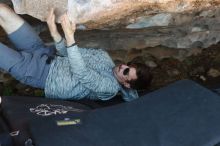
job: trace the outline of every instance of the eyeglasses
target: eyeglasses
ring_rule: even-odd
[[[128,75],[130,70],[130,68],[126,68],[125,70],[124,68],[123,75]]]

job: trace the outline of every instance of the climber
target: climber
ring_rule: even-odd
[[[67,14],[62,15],[60,19],[65,38],[62,38],[55,23],[55,16],[53,8],[50,11],[47,18],[47,23],[52,37],[55,42],[55,48],[45,46],[42,41],[27,22],[26,22],[5,4],[0,4],[0,24],[7,34],[10,40],[17,49],[12,49],[0,42],[0,68],[8,72],[16,79],[25,84],[38,88],[44,89],[46,97],[50,98],[69,99],[77,100],[85,98],[95,100],[107,100],[112,98],[119,92],[121,92],[122,96],[125,101],[130,101],[139,97],[138,96],[136,89],[146,89],[150,82],[152,77],[148,68],[144,63],[131,62],[128,64],[115,65],[112,60],[106,52],[100,49],[84,48],[80,48],[75,41],[74,36],[76,25],[69,21]]]

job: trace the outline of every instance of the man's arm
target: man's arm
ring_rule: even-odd
[[[71,71],[74,75],[74,77],[77,77],[82,84],[87,88],[95,92],[102,93],[114,93],[118,91],[118,85],[114,78],[108,77],[105,76],[92,69],[91,69],[87,66],[86,65],[78,49],[77,45],[75,45],[68,48],[67,49],[69,61],[71,65]]]
[[[58,55],[65,56],[67,56],[67,54],[65,40],[60,34],[57,29],[57,27],[55,23],[55,18],[54,9],[52,8],[49,12],[48,16],[47,17],[47,24],[51,35],[55,43],[56,47],[56,48]]]
[[[117,82],[115,82],[114,78],[104,76],[96,71],[91,69],[87,66],[86,65],[79,51],[79,49],[75,43],[74,35],[75,31],[75,26],[74,22],[72,25],[67,16],[68,15],[63,15],[61,21],[61,25],[63,29],[65,36],[67,44],[67,50],[69,61],[71,66],[71,70],[74,75],[74,77],[78,78],[81,83],[87,88],[99,94],[100,96],[103,93],[109,94],[109,96],[114,95],[118,90],[118,86]]]

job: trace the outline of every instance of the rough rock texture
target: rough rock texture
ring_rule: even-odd
[[[157,0],[136,0],[138,1],[130,0],[12,0],[16,12],[22,14],[26,13],[44,21],[48,10],[51,7],[55,7],[58,14],[65,12],[63,11],[68,11],[70,18],[78,23],[85,23],[90,28],[104,27],[102,25],[115,25],[125,23],[133,23],[137,16],[141,16],[142,17],[137,19],[138,23],[142,23],[142,27],[156,26],[154,25],[164,26],[168,25],[172,17],[172,13],[190,13],[203,10],[203,9],[212,8],[220,5],[220,0]],[[136,26],[130,25],[129,28],[132,28]],[[149,21],[147,25],[146,21]],[[175,23],[180,23],[178,22],[172,22]],[[188,17],[184,19],[189,19]]]
[[[70,19],[75,21],[79,24],[77,29],[102,29],[106,30],[113,29],[120,29],[119,32],[123,31],[122,33],[128,34],[129,37],[122,36],[118,42],[130,42],[123,47],[127,49],[135,47],[138,48],[152,47],[160,45],[173,48],[206,48],[213,44],[215,44],[220,41],[220,0],[138,0],[134,2],[134,0],[12,0],[16,12],[20,14],[28,14],[44,21],[48,10],[51,6],[56,8],[57,18],[66,11],[68,12]],[[92,42],[87,43],[91,44],[95,47],[99,47],[112,48],[112,46],[104,45],[106,46],[96,45]],[[120,48],[124,44],[114,45],[116,49]],[[139,31],[132,31],[132,34],[130,29],[139,29]],[[107,37],[105,41],[107,41],[111,38]],[[99,37],[92,40],[99,40]],[[133,40],[130,36],[134,36]]]

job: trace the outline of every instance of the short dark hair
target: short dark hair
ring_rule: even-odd
[[[128,66],[133,67],[137,70],[136,71],[137,79],[129,82],[131,87],[131,88],[139,90],[143,90],[147,89],[152,80],[153,77],[150,71],[150,66],[149,68],[146,64],[138,62],[131,62],[127,63]]]

